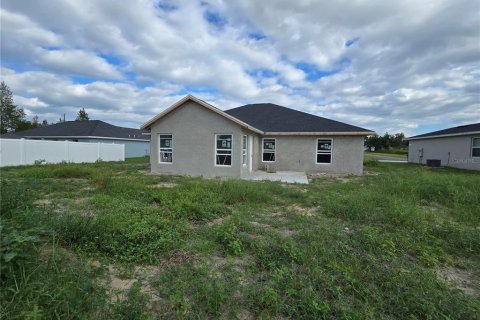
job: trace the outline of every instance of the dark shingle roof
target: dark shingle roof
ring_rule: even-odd
[[[262,103],[258,104],[251,104],[231,109],[224,112],[252,126],[265,132],[363,132],[367,133],[372,131],[366,129],[306,113],[274,104],[268,103]]]
[[[99,120],[89,120],[87,121],[68,121],[64,122],[22,131],[14,133],[15,138],[19,137],[95,137],[116,138],[149,140],[149,137],[142,135],[142,131],[138,129],[121,127],[115,126]],[[7,135],[5,138],[9,138]]]
[[[409,139],[425,138],[435,136],[445,135],[460,134],[467,134],[471,132],[480,132],[480,123],[473,123],[475,124],[471,124],[454,127],[441,130],[418,135],[408,138]]]
[[[5,139],[20,139],[24,137],[22,136],[21,136],[15,133],[6,133],[1,135],[0,134],[0,138]]]

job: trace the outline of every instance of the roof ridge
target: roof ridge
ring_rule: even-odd
[[[270,105],[285,109],[302,114],[315,117],[320,118],[324,120],[335,122],[341,124],[345,124],[351,126],[352,126],[363,129],[365,129],[357,126],[356,126],[340,121],[324,117],[314,114],[283,106],[274,103],[268,102],[266,103],[260,103],[248,104],[238,107],[226,110],[225,112],[227,112],[231,110],[237,109],[254,105],[258,105],[258,106],[267,104]]]

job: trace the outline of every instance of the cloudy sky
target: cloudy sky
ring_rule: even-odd
[[[85,107],[91,118],[104,120],[119,125],[137,127],[185,95],[190,93],[222,109],[226,109],[254,102],[270,102],[372,129],[380,133],[402,131],[410,135],[450,126],[480,121],[480,0],[346,0],[324,1],[292,0],[272,1],[244,0],[239,1],[59,0],[33,1],[3,0],[1,4],[1,77],[13,91],[16,104],[24,108],[30,118],[35,114],[54,122],[65,112],[67,120],[73,120],[79,107]]]

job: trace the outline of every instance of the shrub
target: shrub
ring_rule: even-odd
[[[223,224],[217,225],[214,229],[214,234],[216,242],[222,245],[223,249],[226,254],[240,256],[243,254],[243,245],[237,225],[233,222],[228,222]]]
[[[0,215],[2,219],[11,217],[14,213],[31,206],[32,201],[30,191],[26,188],[24,184],[18,183],[7,182],[2,179],[0,186]]]

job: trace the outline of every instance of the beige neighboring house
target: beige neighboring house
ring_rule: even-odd
[[[408,162],[422,164],[433,163],[437,162],[439,165],[463,169],[474,170],[480,170],[480,123],[475,123],[446,129],[415,136],[406,139],[409,143]]]
[[[323,172],[359,175],[363,174],[364,137],[375,133],[369,130],[269,103],[248,105],[225,111],[219,109],[189,94],[141,126],[141,130],[146,130],[151,134],[150,152],[151,172],[158,173],[211,177],[244,177],[260,170],[272,171]]]

